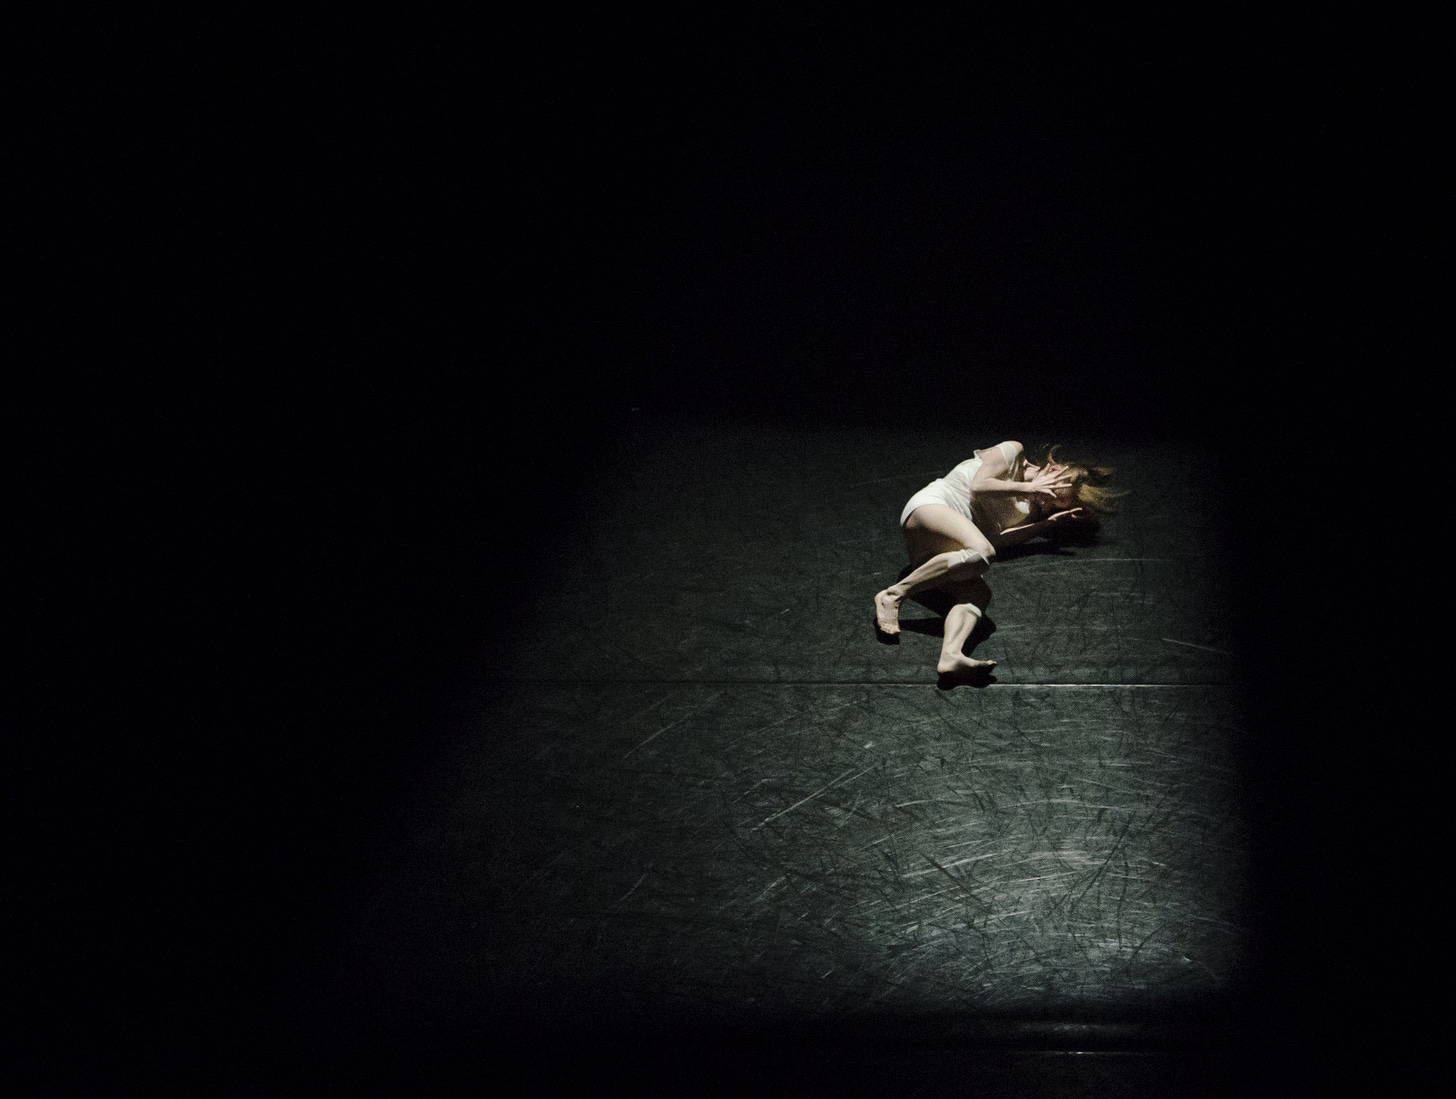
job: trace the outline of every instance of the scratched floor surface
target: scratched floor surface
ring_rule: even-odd
[[[1238,768],[1244,727],[1217,467],[1200,454],[1073,439],[1067,452],[1115,465],[1128,497],[1095,543],[1009,555],[991,569],[993,631],[976,635],[976,654],[1000,661],[991,683],[945,690],[936,683],[939,622],[930,609],[907,605],[899,645],[876,642],[870,597],[904,567],[896,519],[909,494],[980,447],[1017,433],[994,424],[966,437],[941,433],[678,424],[645,426],[609,450],[522,601],[512,645],[489,656],[455,708],[450,749],[429,770],[339,927],[333,978],[353,1011],[380,1035],[477,1019],[603,1030],[618,1024],[875,1025],[876,1020],[1139,1020],[1209,1010],[1242,990],[1252,964],[1250,832]]]

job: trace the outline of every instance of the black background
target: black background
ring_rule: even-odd
[[[177,1047],[235,1049],[267,1033],[269,999],[303,972],[326,900],[356,869],[399,783],[432,752],[430,720],[484,643],[509,644],[513,593],[532,582],[533,548],[552,533],[542,487],[571,496],[598,443],[628,416],[764,417],[792,423],[992,424],[1033,419],[1046,431],[1195,443],[1216,455],[1247,516],[1247,625],[1267,750],[1251,777],[1264,796],[1268,919],[1301,1033],[1329,1033],[1328,1001],[1368,1003],[1364,978],[1330,959],[1358,957],[1362,921],[1330,913],[1363,825],[1337,811],[1361,785],[1340,742],[1352,702],[1328,695],[1334,636],[1322,585],[1333,565],[1261,506],[1303,500],[1302,469],[1368,431],[1369,356],[1399,344],[1373,293],[1407,258],[1391,200],[1413,168],[1407,112],[1424,79],[1399,26],[1286,25],[1253,12],[1130,24],[1085,11],[951,26],[927,20],[540,15],[512,20],[261,20],[244,15],[152,22],[98,15],[47,34],[39,50],[27,223],[42,230],[15,272],[19,300],[36,301],[35,442],[17,466],[37,567],[21,588],[28,691],[20,738],[40,762],[20,768],[33,973],[47,993],[33,1015],[43,1029],[96,1037],[126,1063],[172,1063]]]

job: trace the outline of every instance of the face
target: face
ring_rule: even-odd
[[[1048,502],[1053,510],[1067,510],[1076,506],[1074,486],[1070,486],[1060,490]],[[1064,464],[1052,462],[1048,464],[1046,468],[1048,472],[1054,475],[1061,474],[1071,468]]]

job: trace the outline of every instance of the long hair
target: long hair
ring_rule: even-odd
[[[1127,494],[1112,492],[1108,484],[1114,472],[1112,467],[1064,463],[1066,471],[1072,476],[1074,505],[1083,507],[1093,518],[1098,519],[1117,513],[1112,502]],[[1059,444],[1048,447],[1040,464],[1044,467],[1052,463],[1059,448]]]

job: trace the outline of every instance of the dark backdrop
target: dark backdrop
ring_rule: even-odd
[[[1247,510],[1247,614],[1267,748],[1273,863],[1288,870],[1268,919],[1309,932],[1282,963],[1317,996],[1332,980],[1322,955],[1345,931],[1313,920],[1338,858],[1328,847],[1328,802],[1349,780],[1310,682],[1302,544],[1264,521],[1256,502],[1285,497],[1310,447],[1360,428],[1339,380],[1372,331],[1351,320],[1380,268],[1378,203],[1405,150],[1399,122],[1363,94],[1387,72],[1388,37],[1224,16],[1129,26],[1086,12],[1000,24],[700,15],[655,22],[615,15],[383,22],[204,17],[146,25],[98,16],[49,37],[35,107],[58,113],[38,145],[33,206],[47,230],[26,288],[48,300],[38,371],[45,438],[24,465],[43,565],[34,592],[37,705],[26,732],[48,761],[27,776],[37,835],[70,836],[63,861],[35,854],[37,962],[66,1026],[94,1026],[131,1053],[155,1048],[152,1022],[232,1042],[297,973],[325,898],[353,873],[400,780],[432,751],[431,718],[485,642],[508,644],[513,600],[551,523],[536,502],[588,490],[593,448],[627,417],[704,415],[821,423],[965,424],[968,447],[1001,437],[1008,420],[1062,432],[1186,442],[1212,453]]]

